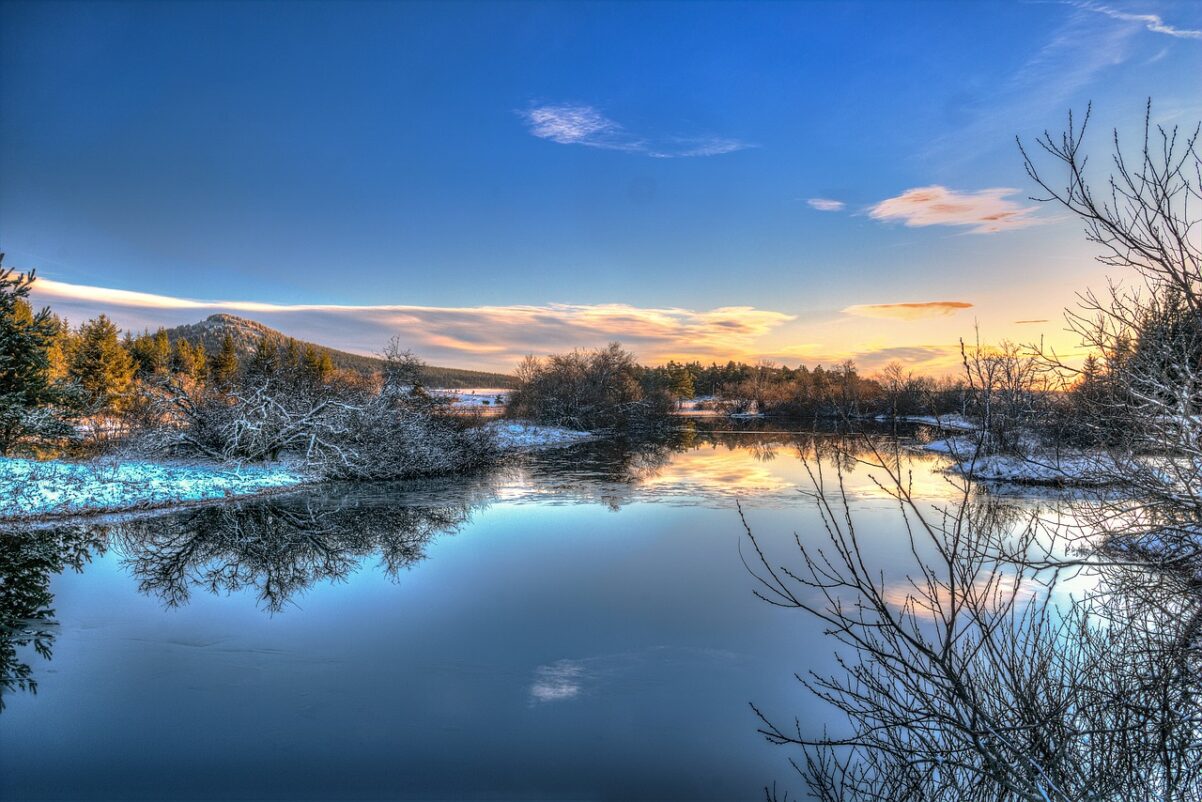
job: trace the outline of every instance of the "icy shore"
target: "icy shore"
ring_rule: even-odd
[[[220,499],[235,498],[282,490],[311,481],[304,473],[279,466],[231,468],[222,466],[134,461],[113,462],[100,460],[83,463],[2,458],[0,462],[0,520],[59,517],[86,514],[148,509]]]
[[[97,460],[89,462],[46,461],[0,458],[0,521],[43,519],[152,509],[273,493],[320,480],[298,468],[285,465],[251,465],[238,468],[222,465],[163,462]],[[494,433],[501,450],[511,452],[567,447],[594,437],[588,432],[510,421],[496,421],[485,425]]]
[[[516,421],[495,421],[485,425],[494,433],[500,447],[505,450],[524,450],[567,447],[596,437],[592,433],[559,427],[534,424]]]

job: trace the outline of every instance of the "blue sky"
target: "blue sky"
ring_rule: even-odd
[[[39,269],[46,299],[74,319],[104,310],[129,327],[180,322],[229,307],[295,334],[370,353],[396,332],[432,361],[507,368],[521,354],[623,338],[649,360],[671,356],[773,358],[795,364],[853,356],[870,367],[896,356],[932,366],[978,321],[986,339],[1060,337],[1059,309],[1101,275],[1076,223],[1033,203],[1013,138],[1061,126],[1067,109],[1095,103],[1094,147],[1104,155],[1110,126],[1133,132],[1151,96],[1157,121],[1193,124],[1202,116],[1202,6],[1184,3],[400,4],[6,3],[0,4],[0,243],[11,266]]]

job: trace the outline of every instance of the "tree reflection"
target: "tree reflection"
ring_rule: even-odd
[[[61,528],[56,530],[0,530],[0,712],[5,708],[5,696],[15,691],[37,692],[37,680],[27,659],[29,649],[44,660],[50,660],[57,628],[50,585],[52,577],[69,567],[78,571],[90,560],[93,552],[103,552],[103,533],[98,526]]]
[[[638,438],[619,438],[591,443],[582,447],[530,455],[521,467],[527,483],[541,498],[556,497],[578,503],[601,503],[616,511],[633,502],[660,498],[666,495],[757,495],[765,493],[786,493],[801,487],[785,465],[774,472],[768,465],[789,457],[798,462],[818,461],[848,476],[866,460],[875,463],[885,454],[896,464],[914,456],[900,447],[896,434],[870,424],[857,431],[835,421],[812,422],[805,428],[788,428],[787,420],[756,421],[734,425],[725,420],[683,419],[679,428]]]
[[[118,526],[113,533],[127,566],[143,592],[158,597],[170,608],[187,603],[196,587],[215,594],[253,590],[264,609],[272,613],[282,611],[295,597],[320,581],[346,581],[371,555],[379,555],[380,566],[391,578],[425,557],[425,548],[438,534],[453,533],[466,523],[479,500],[470,493],[443,488],[437,503],[428,503],[428,494],[415,494],[411,486],[373,484],[365,488],[346,487],[341,492],[264,500],[203,508],[172,516],[131,521]],[[388,490],[408,495],[411,503],[397,502]]]

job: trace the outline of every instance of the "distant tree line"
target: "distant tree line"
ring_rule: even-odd
[[[940,379],[914,374],[898,362],[891,363],[877,375],[866,375],[849,359],[830,367],[798,365],[794,368],[764,360],[754,364],[730,361],[723,365],[712,363],[706,366],[697,361],[682,363],[671,361],[662,366],[640,368],[639,379],[644,388],[660,390],[675,400],[703,397],[714,407],[735,412],[753,412],[772,415],[810,416],[876,414],[910,415],[963,411],[965,382],[955,379]]]

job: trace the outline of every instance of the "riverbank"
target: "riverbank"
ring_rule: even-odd
[[[56,518],[151,509],[260,495],[290,489],[316,480],[300,470],[285,466],[249,466],[235,469],[214,464],[96,460],[87,462],[43,461],[0,458],[0,521]]]
[[[199,462],[103,459],[80,462],[0,458],[0,522],[39,521],[107,514],[144,511],[252,497],[282,492],[322,481],[321,477],[305,470],[302,465],[285,462],[268,465],[231,466]],[[592,433],[514,421],[498,421],[487,423],[503,453],[568,447],[596,438]]]

